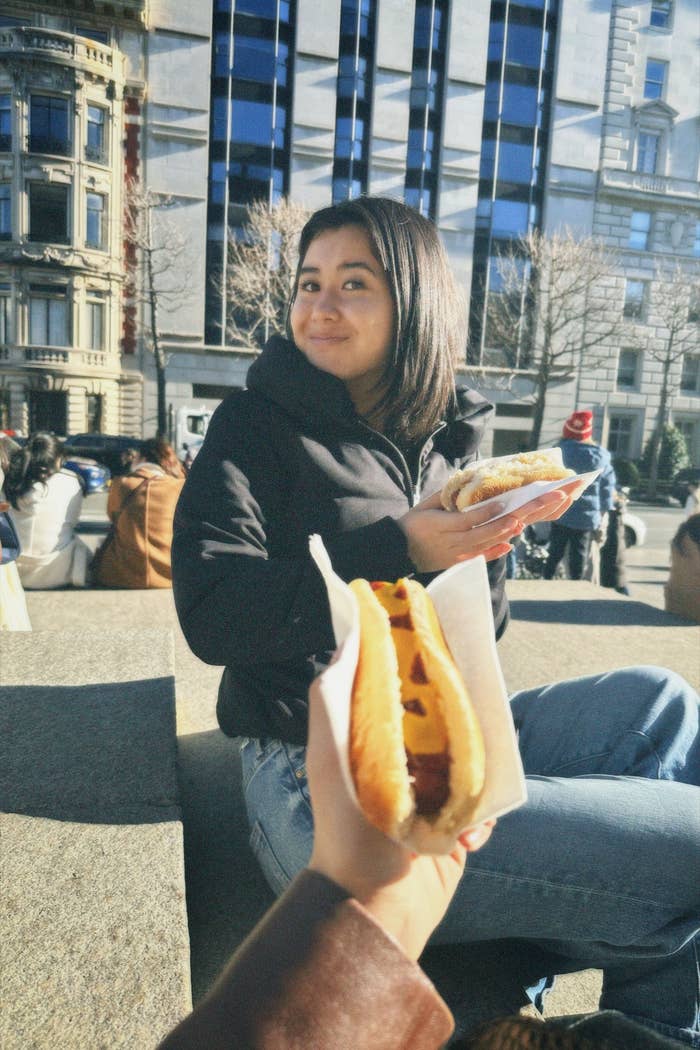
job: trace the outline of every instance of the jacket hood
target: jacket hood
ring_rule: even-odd
[[[344,421],[351,424],[357,417],[353,404],[341,380],[318,369],[310,363],[291,341],[279,336],[273,336],[266,344],[262,352],[249,368],[247,376],[247,386],[280,406],[289,414],[306,422],[322,419],[335,422]]]
[[[276,403],[289,414],[307,424],[325,421],[337,426],[340,422],[352,426],[358,417],[353,404],[342,381],[310,364],[292,342],[280,336],[273,336],[248,370],[247,385],[249,389]],[[454,420],[470,430],[476,448],[493,409],[492,404],[474,390],[458,387]],[[460,455],[464,447],[464,435],[458,426],[450,436],[449,444],[455,446],[454,455]]]

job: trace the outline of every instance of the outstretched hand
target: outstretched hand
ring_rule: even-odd
[[[321,691],[332,687],[333,676],[326,674],[312,683],[309,696],[309,732],[307,754],[307,771],[314,818],[314,845],[309,867],[325,875],[344,888],[364,906],[383,927],[397,939],[408,956],[417,959],[434,929],[442,919],[464,871],[467,853],[481,847],[488,839],[495,822],[489,821],[462,834],[450,854],[443,856],[416,855],[393,841],[369,824],[348,792],[339,761]]]
[[[509,540],[519,535],[526,526],[535,522],[556,520],[569,508],[581,486],[577,481],[538,496],[511,513],[503,515],[503,505],[497,502],[485,505],[477,504],[465,511],[447,511],[442,507],[439,491],[417,504],[397,522],[406,535],[409,556],[419,572],[442,571],[459,562],[481,555],[488,561],[504,556],[513,548]]]

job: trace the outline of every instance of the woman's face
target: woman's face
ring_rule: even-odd
[[[290,321],[295,344],[314,366],[341,379],[345,384],[358,412],[365,415],[377,400],[377,385],[381,378],[395,339],[395,309],[389,285],[382,267],[372,252],[367,234],[360,226],[351,225],[319,234],[309,245],[300,271],[296,297],[290,313]]]

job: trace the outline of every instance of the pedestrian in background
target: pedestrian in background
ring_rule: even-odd
[[[666,610],[700,624],[700,512],[687,518],[679,527],[671,542],[671,561],[669,578],[664,588]]]
[[[562,438],[558,444],[561,449],[564,465],[579,474],[597,470],[602,471],[598,477],[557,521],[552,522],[549,545],[549,555],[544,573],[545,579],[552,579],[560,562],[569,549],[569,575],[571,579],[582,580],[588,562],[592,540],[600,528],[605,514],[613,508],[616,479],[609,452],[592,441],[593,412],[589,410],[574,411],[564,423]]]
[[[26,601],[16,562],[21,548],[14,524],[8,514],[9,506],[4,497],[5,474],[9,467],[10,455],[20,447],[7,436],[0,436],[0,630],[31,630],[31,624],[27,608]]]
[[[21,553],[16,563],[24,589],[53,589],[70,585],[80,587],[85,586],[91,554],[90,548],[74,533],[82,510],[84,494],[80,477],[63,466],[63,445],[53,434],[39,432],[30,436],[25,446],[18,448],[12,453],[5,481],[5,494],[10,504],[9,513],[19,537]]]
[[[106,587],[130,589],[168,588],[172,586],[171,549],[174,510],[184,482],[185,473],[172,446],[162,438],[153,438],[144,442],[132,461],[130,473],[114,479],[110,488],[107,509],[112,527],[105,541],[96,553],[93,568],[93,582]]]

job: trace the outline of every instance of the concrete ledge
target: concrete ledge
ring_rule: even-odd
[[[0,1040],[3,1050],[55,1047],[77,1050],[153,1047],[191,1005],[182,833],[177,782],[172,632],[170,630],[64,630],[0,635],[0,802],[3,842],[0,881],[2,898],[3,1004]]]

